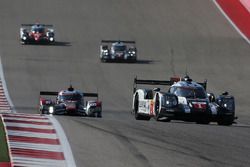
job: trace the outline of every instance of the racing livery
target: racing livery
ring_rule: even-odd
[[[136,62],[137,60],[137,50],[135,46],[135,41],[131,41],[109,40],[103,40],[101,41],[100,52],[100,58],[102,62],[115,62],[113,61],[120,62]]]
[[[138,80],[136,77],[134,80],[134,88],[132,112],[137,120],[150,120],[151,117],[153,117],[158,121],[162,121],[179,120],[195,122],[201,124],[208,124],[211,122],[216,122],[220,125],[232,125],[237,117],[235,117],[235,104],[234,97],[230,95],[226,92],[216,97],[213,93],[207,93],[206,90],[207,82],[199,83],[192,81],[192,79],[187,76],[183,78],[173,77],[169,81],[149,80]],[[137,84],[156,85],[170,86],[169,90],[166,92],[161,91],[160,88],[148,89],[137,89]]]
[[[52,25],[38,24],[22,24],[20,30],[20,40],[22,44],[47,44],[54,43],[55,41],[54,29],[51,28],[53,27]]]
[[[102,117],[102,102],[98,100],[98,94],[96,93],[84,93],[80,91],[76,90],[71,86],[67,90],[63,90],[59,92],[52,92],[44,91],[40,92],[40,113],[43,114],[49,114],[62,115],[66,114],[71,115],[77,115],[95,117]],[[85,97],[96,98],[96,100],[90,100],[86,101],[86,105],[85,106],[84,99]],[[57,96],[55,100],[46,98],[43,97],[46,96]]]

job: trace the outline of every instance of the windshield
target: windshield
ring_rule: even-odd
[[[82,96],[79,94],[71,94],[69,95],[60,95],[59,98],[60,101],[81,101]]]
[[[114,48],[115,51],[125,51],[126,50],[126,46],[124,45],[115,45]]]
[[[43,33],[44,32],[44,28],[33,28],[32,31],[34,33]]]
[[[182,87],[175,87],[171,89],[170,88],[170,93],[172,93],[176,95],[177,96],[179,96],[189,98],[195,98],[204,99],[206,98],[206,94],[203,88],[198,88]]]

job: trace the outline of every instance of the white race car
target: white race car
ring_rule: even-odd
[[[187,76],[183,78],[177,77],[173,78],[169,81],[149,80],[138,80],[136,77],[134,80],[134,88],[132,112],[135,116],[135,120],[150,120],[151,117],[153,117],[158,121],[163,120],[161,121],[179,120],[196,122],[202,124],[208,124],[213,121],[218,123],[220,125],[232,125],[237,117],[235,117],[235,106],[234,97],[227,94],[227,92],[224,93],[215,98],[214,94],[206,92],[207,81],[200,83],[194,82]],[[170,87],[168,91],[162,92],[159,88],[149,89],[137,89],[137,84],[156,85],[165,85]]]

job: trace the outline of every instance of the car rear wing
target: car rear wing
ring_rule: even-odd
[[[134,80],[133,89],[133,93],[135,93],[138,84],[145,85],[163,85],[170,86],[174,84],[176,82],[184,80],[180,77],[171,77],[171,79],[169,80],[145,80],[137,79],[137,77],[135,77]],[[204,87],[205,91],[207,87],[207,80],[203,81],[205,82],[196,82],[199,84]]]
[[[101,40],[101,43],[111,43],[120,42],[130,44],[136,44],[136,42],[134,41],[118,40]]]
[[[58,94],[58,92],[43,91],[40,91],[40,95],[49,96],[57,96]],[[83,93],[83,96],[88,97],[97,97],[98,99],[98,93]]]
[[[143,85],[141,84],[146,85],[165,85],[170,86],[174,83],[172,81],[158,80],[145,80],[137,79],[137,77],[135,77],[134,79],[133,90],[134,94],[135,92],[138,84]]]
[[[50,28],[54,26],[50,24],[21,24],[22,27],[30,27],[36,25],[38,25]]]
[[[57,96],[58,94],[58,92],[42,91],[40,91],[40,95],[49,96]]]

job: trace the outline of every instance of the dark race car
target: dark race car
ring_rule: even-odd
[[[137,50],[135,46],[135,41],[131,41],[109,40],[103,40],[101,41],[100,52],[100,58],[102,62],[136,62],[137,60]]]
[[[207,124],[210,122],[216,122],[220,125],[231,125],[237,117],[235,117],[235,104],[234,97],[230,95],[226,92],[216,97],[211,93],[207,93],[206,90],[207,82],[199,83],[193,81],[187,75],[185,78],[181,78],[177,77],[173,78],[169,81],[149,80],[139,80],[135,77],[134,84],[133,107],[133,112],[137,120],[148,120],[153,117],[157,120],[169,121],[172,120],[179,120],[196,122],[202,124]],[[165,85],[170,86],[169,90],[165,92],[160,90],[159,88],[151,89],[137,89],[137,84],[156,85]]]
[[[50,44],[55,42],[55,38],[54,29],[51,28],[53,27],[52,25],[38,24],[22,24],[20,30],[20,40],[22,44]]]
[[[66,114],[71,115],[78,115],[85,116],[98,117],[102,117],[102,102],[98,100],[98,94],[96,93],[84,93],[73,88],[69,86],[68,90],[63,90],[59,92],[52,92],[44,91],[40,92],[40,113],[43,114],[49,114],[62,115]],[[84,103],[84,98],[86,97],[91,98],[97,98],[94,100],[89,100]],[[46,96],[56,96],[56,99],[52,99],[44,98]]]

